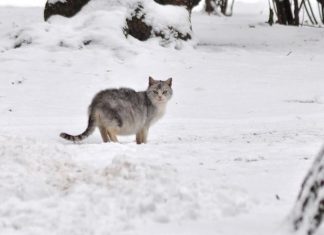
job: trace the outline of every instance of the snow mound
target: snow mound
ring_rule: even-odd
[[[324,104],[324,95],[317,95],[314,97],[314,101],[319,104]]]
[[[135,17],[142,20],[147,26],[151,27],[151,37],[155,36],[163,38],[159,44],[166,45],[176,42],[180,42],[183,40],[187,40],[192,38],[191,26],[189,12],[183,7],[167,5],[160,5],[152,1],[144,1],[141,3],[137,3],[129,7],[130,11],[129,11],[127,19],[130,20]],[[127,24],[126,29],[129,28],[130,24]]]
[[[249,199],[244,192],[228,187],[229,192],[221,193],[208,181],[190,182],[181,177],[176,169],[169,165],[149,163],[131,156],[131,151],[121,151],[122,146],[116,146],[110,147],[111,156],[107,156],[107,160],[96,165],[82,160],[82,154],[88,149],[75,146],[51,145],[30,139],[23,139],[11,137],[0,137],[0,179],[2,183],[0,190],[0,230],[7,234],[13,233],[18,234],[103,234],[109,232],[123,232],[131,230],[144,221],[151,223],[166,223],[174,221],[186,221],[195,220],[206,216],[212,219],[222,216],[233,216],[249,210]],[[88,150],[93,151],[93,146]],[[119,148],[118,152],[114,148]]]
[[[124,25],[123,18],[124,13],[120,10],[113,10],[108,12],[102,11],[97,11],[81,16],[76,16],[70,19],[60,16],[53,16],[49,19],[49,23],[45,22],[32,25],[22,28],[11,34],[11,39],[13,39],[13,47],[16,48],[32,44],[36,46],[51,48],[63,47],[64,48],[80,49],[90,45],[96,45],[112,49],[125,48],[129,47],[122,30]]]
[[[152,36],[164,35],[159,40],[159,44],[166,46],[173,45],[181,49],[182,40],[176,38],[179,33],[185,35],[189,32],[191,32],[189,14],[187,10],[183,7],[171,6],[162,6],[150,0],[144,0],[138,1],[130,0],[121,2],[114,0],[92,0],[74,17],[68,18],[56,15],[50,17],[47,22],[38,23],[21,27],[7,34],[7,39],[4,44],[4,49],[17,48],[28,46],[44,47],[52,49],[62,48],[81,49],[87,46],[97,46],[112,50],[136,48],[136,41],[125,37],[127,25],[125,19],[131,19],[138,4],[142,5],[145,10],[141,13],[146,16],[144,20],[156,33]]]

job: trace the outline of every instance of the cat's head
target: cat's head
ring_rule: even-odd
[[[170,78],[165,81],[156,80],[151,77],[149,77],[149,86],[147,90],[147,95],[154,105],[163,104],[170,100],[171,96],[172,98],[173,91],[171,87],[172,87],[172,78]]]

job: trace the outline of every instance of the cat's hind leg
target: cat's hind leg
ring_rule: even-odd
[[[114,133],[117,133],[112,130],[107,130],[108,135],[111,141],[114,142],[118,142],[118,140],[116,134]]]
[[[110,139],[106,128],[102,127],[99,127],[100,132],[103,142],[108,143],[106,142],[110,142]]]
[[[141,131],[137,133],[136,136],[136,142],[137,144],[141,144],[142,142],[142,135]]]

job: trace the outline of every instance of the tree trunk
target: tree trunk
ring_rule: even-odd
[[[310,0],[293,0],[294,9],[292,10],[291,0],[272,0],[273,5],[273,9],[271,6],[270,0],[269,1],[269,7],[272,8],[277,16],[277,23],[285,25],[295,25],[297,26],[301,24],[299,14],[302,7],[310,23],[314,25],[318,25],[319,23],[318,15],[315,14],[313,9],[314,5],[313,4],[312,5]],[[324,17],[323,13],[324,9],[324,0],[317,0],[318,4],[317,6],[318,8],[320,21],[324,24]]]
[[[274,22],[274,18],[272,17],[274,17],[274,13],[272,8],[269,8],[269,18],[267,24],[268,22],[270,26],[272,26]]]
[[[299,7],[298,0],[294,0],[294,25],[298,26],[300,22],[299,21]]]
[[[233,12],[234,4],[235,0],[232,0],[229,13],[227,13],[227,16],[232,16]]]
[[[220,5],[221,10],[222,14],[227,15],[227,10],[228,0],[221,0]]]
[[[324,213],[324,147],[315,160],[311,168],[307,174],[303,182],[295,205],[292,216],[292,220],[293,226],[296,231],[301,230],[306,231],[306,235],[313,235],[321,224],[323,219]]]
[[[205,11],[209,14],[214,13],[218,13],[218,11],[216,10],[220,9],[220,11],[223,15],[227,16],[231,16],[232,14],[234,4],[234,0],[232,0],[231,6],[230,7],[230,11],[228,11],[229,5],[229,0],[205,0]]]
[[[215,0],[205,0],[205,11],[209,14],[210,14],[215,11],[215,7],[214,6],[216,5]]]
[[[289,0],[282,0],[284,1],[279,0],[275,0],[275,3],[277,11],[278,22],[279,24],[288,25],[293,25],[294,23],[293,15],[292,14],[291,5]]]
[[[324,24],[324,0],[318,0],[319,6],[318,4],[319,9],[320,17],[323,24]]]

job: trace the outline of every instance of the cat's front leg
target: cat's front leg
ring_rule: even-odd
[[[138,144],[147,143],[148,128],[144,128],[140,130],[136,135],[136,143]]]
[[[143,143],[147,144],[145,143],[147,143],[148,129],[149,128],[143,128],[142,132],[143,136]]]

